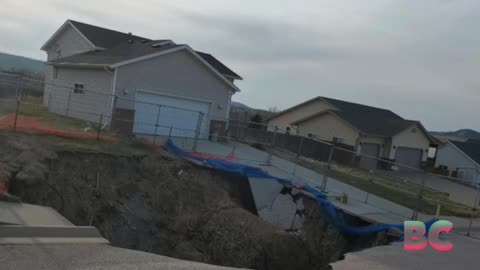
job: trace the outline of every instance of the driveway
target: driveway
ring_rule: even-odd
[[[272,175],[292,180],[298,184],[309,184],[313,186],[320,187],[324,179],[324,175],[315,171],[305,168],[285,159],[275,156],[271,156],[266,152],[252,147],[246,144],[235,142],[223,143],[213,142],[205,140],[199,140],[196,147],[197,152],[211,154],[225,157],[229,155],[234,154],[236,162],[261,168]],[[336,200],[332,199],[332,203],[345,212],[359,217],[372,222],[388,224],[401,224],[403,221],[411,219],[413,211],[410,209],[359,189],[332,178],[328,177],[326,185],[326,193],[330,196],[336,196],[346,193],[348,196],[348,203],[342,203]],[[432,179],[427,179],[426,183],[433,188],[437,187],[438,190],[443,190],[448,192],[452,191],[453,196],[458,201],[465,200],[465,203],[470,202],[475,195],[475,190],[464,186],[453,183],[447,180],[432,176]],[[194,147],[194,140],[189,138],[172,138],[172,141],[178,146],[186,151],[191,151]],[[421,175],[409,175],[403,174],[396,177],[410,177],[412,182],[416,181],[421,184]],[[434,216],[428,215],[419,215],[419,219],[424,221],[429,220]],[[458,219],[462,224],[462,228],[468,227],[468,219]],[[480,220],[475,220],[473,226],[480,228]],[[156,143],[162,143],[167,139],[159,137]],[[249,180],[257,181],[254,178]]]
[[[423,180],[427,187],[438,191],[450,193],[450,200],[469,206],[473,206],[476,201],[478,206],[478,198],[477,200],[478,193],[476,189],[441,177],[419,172],[405,171],[406,172],[397,171],[399,172],[391,171],[379,171],[377,172],[391,177],[402,181],[406,181],[414,183],[421,185]]]

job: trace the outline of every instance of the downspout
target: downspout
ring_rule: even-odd
[[[231,91],[230,90],[229,94],[227,106],[227,110],[225,111],[227,111],[226,120],[226,128],[224,129],[228,130],[229,126],[230,116],[231,106],[231,102],[232,96],[235,92],[233,91],[235,90]]]
[[[112,93],[111,95],[112,97],[110,112],[110,116],[103,126],[102,129],[104,129],[112,122],[114,105],[115,99],[116,78],[117,74],[117,70],[115,67],[113,74]],[[104,67],[104,70],[109,73],[112,74],[112,71],[110,71],[109,72],[108,67]]]

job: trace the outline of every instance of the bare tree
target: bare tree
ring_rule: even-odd
[[[271,106],[273,107],[269,107],[268,110],[269,112],[273,113],[277,113],[281,111],[278,107],[279,106]]]

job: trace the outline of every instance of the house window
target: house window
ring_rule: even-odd
[[[290,135],[291,128],[290,127],[286,127],[286,134],[289,135]]]
[[[53,67],[53,78],[56,79],[58,78],[58,68],[57,67]]]
[[[308,133],[307,136],[309,138],[313,138],[313,134],[312,133]]]
[[[411,132],[414,133],[418,132],[417,131],[417,129],[416,128],[412,128]]]
[[[79,83],[75,83],[74,86],[74,93],[77,94],[84,94],[84,85]]]

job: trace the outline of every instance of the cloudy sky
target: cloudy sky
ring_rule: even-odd
[[[406,118],[422,121],[428,130],[453,130],[461,128],[479,129],[480,93],[480,0],[316,0],[312,1],[256,0],[190,0],[161,1],[157,0],[74,1],[54,0],[1,0],[0,17],[0,51],[45,60],[46,54],[38,49],[65,20],[69,18],[154,39],[168,38],[180,43],[187,43],[196,49],[212,53],[245,78],[238,84],[242,91],[233,99],[253,107],[266,109],[273,106],[284,109],[315,96],[326,96],[390,109]]]

